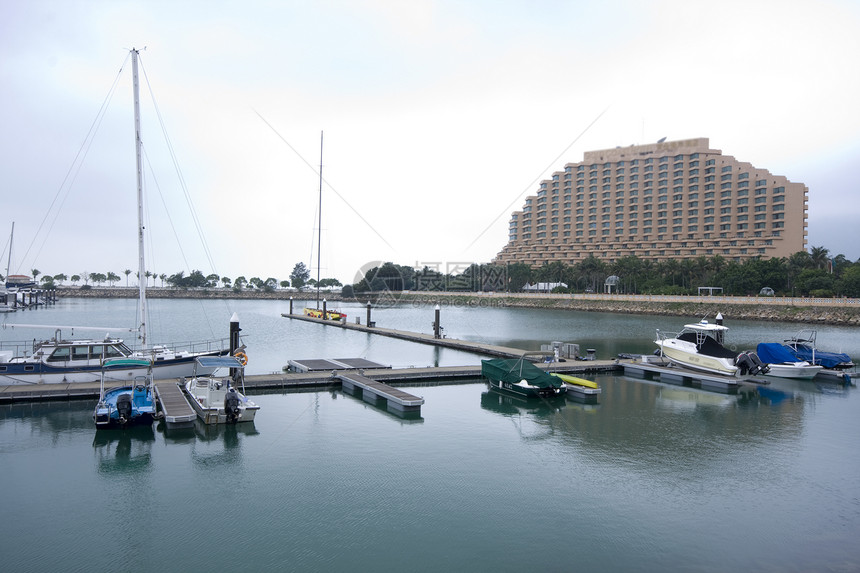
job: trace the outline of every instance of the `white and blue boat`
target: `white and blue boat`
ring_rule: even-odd
[[[151,423],[156,412],[156,403],[154,394],[151,362],[143,359],[135,359],[121,358],[105,360],[105,367],[121,367],[145,370],[146,374],[135,377],[131,386],[120,386],[105,390],[104,377],[102,377],[99,400],[95,408],[93,417],[97,427],[124,427],[132,424],[143,423]]]

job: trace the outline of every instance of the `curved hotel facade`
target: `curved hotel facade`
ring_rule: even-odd
[[[719,256],[730,259],[786,257],[807,247],[807,187],[711,149],[707,138],[693,139],[586,152],[582,162],[566,164],[564,170],[541,182],[537,194],[526,198],[523,209],[512,214],[509,229],[509,242],[492,262],[501,264],[521,262],[536,266],[556,261],[574,264],[592,255],[610,262],[631,254],[643,259],[659,260]]]

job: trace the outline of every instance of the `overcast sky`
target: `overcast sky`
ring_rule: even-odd
[[[146,156],[147,268],[157,274],[197,270],[231,277],[287,278],[297,261],[315,268],[320,134],[324,130],[322,276],[352,282],[357,271],[374,261],[445,268],[490,261],[506,243],[509,217],[546,177],[589,150],[707,136],[713,148],[809,186],[809,244],[860,259],[858,168],[860,164],[860,3],[853,1],[452,1],[150,1],[0,0],[0,155],[2,274],[7,266],[8,232],[15,221],[12,273],[79,274],[137,269],[136,201],[130,47],[141,51],[142,132]],[[110,93],[107,111],[90,143],[87,135]],[[165,150],[167,133],[182,179]]]

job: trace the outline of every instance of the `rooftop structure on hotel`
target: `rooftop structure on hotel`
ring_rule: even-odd
[[[721,256],[728,259],[786,257],[806,248],[808,187],[711,149],[707,138],[693,139],[586,152],[582,162],[566,164],[564,170],[541,182],[537,194],[526,198],[523,209],[512,214],[509,230],[509,242],[493,261],[498,264],[520,262],[536,266],[556,261],[574,264],[591,255],[610,261],[629,255],[655,260]]]

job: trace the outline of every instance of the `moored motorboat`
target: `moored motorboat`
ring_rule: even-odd
[[[566,392],[566,385],[561,378],[549,374],[532,363],[525,360],[525,355],[517,359],[494,359],[482,360],[482,375],[488,379],[491,387],[506,391],[526,397],[550,397],[562,395]]]
[[[697,323],[685,325],[680,333],[665,333],[658,330],[655,343],[658,347],[660,354],[676,365],[710,373],[731,376],[764,374],[767,368],[753,352],[738,353],[726,348],[723,344],[728,327],[718,323],[713,324],[704,319]],[[719,314],[717,321],[722,322]]]
[[[769,370],[768,374],[775,377],[801,379],[810,379],[814,377],[824,368],[820,365],[816,365],[804,360],[797,358],[790,348],[782,344],[776,343],[759,343],[756,352],[760,359],[768,365]]]
[[[854,368],[855,365],[849,355],[844,353],[821,351],[816,348],[816,341],[817,331],[813,330],[802,330],[793,337],[785,341],[785,345],[797,359],[805,361],[815,365],[819,365],[826,369],[837,370],[846,370]]]
[[[106,390],[104,384],[106,378],[102,376],[99,399],[94,411],[93,418],[97,427],[124,426],[137,423],[151,423],[156,410],[151,367],[150,361],[140,359],[118,358],[106,359],[103,374],[113,367],[144,371],[145,373],[134,378],[132,385],[112,388]]]
[[[199,357],[196,362],[200,368],[216,370],[215,374],[208,376],[195,376],[185,383],[188,400],[200,419],[206,424],[236,423],[253,421],[259,406],[245,396],[236,386],[243,386],[244,366],[236,356],[221,356],[219,357]],[[228,368],[234,373],[223,376],[216,376],[217,369]]]

